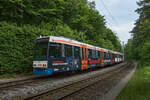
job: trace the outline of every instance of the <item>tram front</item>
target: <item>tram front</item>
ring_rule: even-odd
[[[47,38],[38,38],[36,41],[36,45],[34,50],[34,54],[33,67],[33,74],[47,75],[51,75],[52,73],[52,68],[51,70],[48,66],[48,51],[49,37],[45,37]]]

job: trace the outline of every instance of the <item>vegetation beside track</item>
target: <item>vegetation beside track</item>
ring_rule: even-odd
[[[136,11],[139,15],[139,18],[136,20],[135,25],[135,26],[131,32],[132,36],[132,38],[128,40],[128,43],[126,44],[125,53],[126,53],[125,55],[127,59],[136,60],[140,61],[143,65],[144,64],[148,65],[150,61],[150,9],[149,5],[150,1],[148,0],[140,0],[136,3],[138,4],[139,8],[138,7]]]
[[[4,74],[0,75],[0,79],[7,79],[18,78],[30,76],[34,76],[33,75],[31,71],[30,72],[26,72],[18,74],[14,73],[12,73]]]
[[[116,100],[150,100],[150,94],[149,96],[150,92],[150,66],[145,66],[139,65],[137,68],[136,72],[134,74],[128,84],[123,90],[117,98]]]
[[[139,62],[137,70],[129,83],[126,88],[122,91],[120,95],[117,99],[118,100],[150,100],[150,79],[150,9],[149,5],[150,1],[148,0],[141,0],[137,2],[137,3],[139,7],[136,11],[139,15],[139,17],[136,21],[135,26],[131,32],[132,36],[132,38],[128,40],[128,42],[126,45],[125,49],[125,53],[126,59],[135,60],[138,62]]]

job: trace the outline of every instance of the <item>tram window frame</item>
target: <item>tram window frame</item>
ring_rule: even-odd
[[[110,57],[110,53],[108,51],[107,53],[107,59],[111,58]]]
[[[74,46],[74,56],[75,58],[79,58],[81,53],[80,52],[80,47],[76,46]]]
[[[82,59],[84,59],[84,52],[83,47],[81,48],[82,54]]]
[[[92,58],[96,58],[95,51],[96,50],[92,50]]]
[[[65,44],[64,46],[65,52],[65,57],[72,57],[73,55],[72,49],[72,45]]]
[[[92,49],[88,49],[88,58],[92,58]]]
[[[87,48],[84,48],[85,52],[84,56],[85,58],[83,59],[87,59]]]
[[[58,57],[62,57],[62,44],[60,43],[50,43],[49,48],[49,57],[53,57],[54,58]],[[53,48],[52,49],[52,47],[53,47]],[[57,51],[57,49],[58,49],[58,50]]]

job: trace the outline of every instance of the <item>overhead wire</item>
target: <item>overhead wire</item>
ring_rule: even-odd
[[[113,16],[105,4],[103,0],[100,0],[102,4],[112,19],[116,24],[117,26],[118,24],[118,23],[114,16]]]
[[[100,2],[97,2],[98,6],[101,6],[102,5],[106,12],[108,13],[109,17],[107,16],[105,17],[108,17],[107,22],[108,25],[111,30],[112,28],[114,32],[115,32],[117,36],[118,38],[118,36],[117,32],[115,28],[113,28],[113,24],[114,25],[118,26],[119,24],[118,23],[109,10],[105,4],[103,0],[100,0]],[[109,19],[110,16],[112,20],[109,20]],[[94,0],[94,1],[95,1],[96,0]],[[101,1],[101,4],[100,3]],[[105,15],[105,14],[104,13],[104,15]]]
[[[118,36],[117,32],[115,28],[113,28],[113,25],[118,26],[119,26],[118,22],[112,14],[108,8],[103,0],[100,0],[100,2],[97,1],[97,4],[99,6],[101,6],[102,5],[105,10],[108,14],[110,16],[105,16],[108,17],[107,21],[108,19],[107,23],[111,30],[112,28],[115,33],[116,33],[117,37],[118,37]],[[108,18],[111,17],[112,21]],[[96,1],[96,0],[89,0],[92,1]],[[105,15],[105,14],[104,13],[104,15]]]
[[[107,21],[108,19],[107,24],[108,24],[111,29],[112,27],[112,25],[110,24],[112,24],[110,20],[108,18]],[[99,7],[101,5],[98,1],[97,4]],[[104,8],[105,7],[103,7],[105,11],[107,9]],[[101,10],[102,12],[103,10],[103,9]],[[103,15],[105,15],[104,13]],[[106,12],[107,12],[108,11],[106,11]],[[106,17],[107,17],[107,16],[106,15]]]

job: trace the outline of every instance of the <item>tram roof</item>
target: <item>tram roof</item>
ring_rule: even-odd
[[[46,38],[49,38],[49,42],[53,42],[67,44],[77,46],[81,47],[80,46],[82,45],[87,47],[87,48],[99,50],[103,50],[105,52],[109,52],[107,51],[112,52],[118,54],[124,55],[122,53],[118,52],[103,48],[95,46],[85,43],[80,42],[72,39],[61,36],[41,36],[36,39]]]

